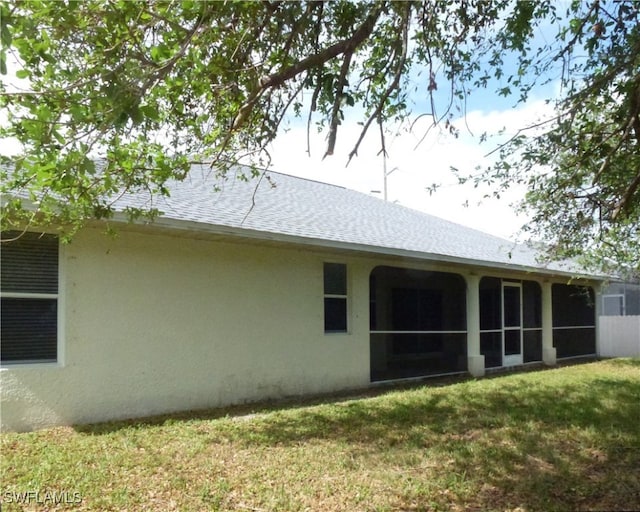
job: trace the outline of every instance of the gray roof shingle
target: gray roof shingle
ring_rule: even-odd
[[[214,175],[209,165],[193,165],[190,175],[183,181],[170,183],[171,197],[150,197],[144,194],[127,194],[117,203],[117,207],[136,206],[156,207],[161,213],[159,222],[177,227],[186,222],[198,223],[195,229],[212,232],[231,232],[241,237],[244,233],[267,239],[275,238],[317,245],[340,247],[369,252],[411,256],[425,259],[451,261],[565,274],[586,273],[574,265],[558,262],[543,264],[538,261],[536,251],[528,246],[521,245],[417,211],[357,192],[336,186],[269,171],[265,172],[261,179],[243,181],[230,176],[221,183]]]

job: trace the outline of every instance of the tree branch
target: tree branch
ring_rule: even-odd
[[[346,166],[348,166],[353,157],[357,155],[357,151],[373,120],[381,117],[382,111],[388,98],[398,87],[404,66],[406,62],[408,43],[409,19],[411,4],[407,2],[405,4],[405,10],[402,21],[402,52],[397,64],[393,80],[384,92],[376,108],[365,124],[355,145],[349,155]]]
[[[380,136],[381,146],[381,150],[377,153],[383,155],[383,158],[387,158],[388,154],[386,148],[386,142],[384,134],[382,119],[381,116],[378,120]]]
[[[140,98],[150,89],[166,77],[171,71],[180,58],[184,56],[188,48],[194,37],[203,25],[211,16],[211,11],[205,10],[189,32],[187,34],[181,43],[178,52],[163,64],[156,69],[155,75],[149,76],[140,89],[139,96]]]
[[[630,94],[630,104],[631,116],[633,128],[638,146],[640,146],[640,74],[638,74],[635,79],[634,87]]]
[[[277,87],[301,73],[320,66],[339,55],[349,51],[353,52],[359,45],[369,37],[383,9],[384,4],[381,4],[372,12],[350,38],[340,41],[317,53],[299,61],[285,69],[260,79],[259,87],[250,96],[238,112],[232,126],[232,131],[239,129],[247,119],[253,107],[261,96],[267,89]]]
[[[339,123],[339,112],[343,97],[344,87],[349,69],[353,52],[352,48],[344,53],[343,61],[338,79],[331,116],[331,120],[328,138],[328,142],[326,151],[323,160],[328,156],[333,155],[337,136],[337,131]]]
[[[311,157],[310,146],[310,129],[312,118],[313,113],[317,107],[317,99],[322,88],[322,84],[319,75],[318,81],[312,95],[307,122],[307,154]]]
[[[279,86],[288,80],[307,70],[325,63],[339,55],[349,51],[353,52],[361,43],[369,37],[382,10],[382,5],[371,13],[360,27],[355,31],[351,37],[334,44],[318,53],[310,56],[277,73],[272,74],[261,81],[261,89],[265,89]]]
[[[593,12],[599,8],[599,0],[594,0],[591,5],[587,13],[580,21],[580,23],[574,35],[574,36],[554,58],[553,60],[557,60],[563,57],[565,53],[567,53],[571,51],[582,34],[585,25],[587,21]]]
[[[628,209],[631,204],[631,199],[633,195],[637,192],[640,185],[640,171],[638,173],[630,184],[622,198],[618,202],[612,214],[612,220],[616,221],[622,212]]]

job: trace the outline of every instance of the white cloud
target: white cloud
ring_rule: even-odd
[[[454,124],[461,132],[457,138],[438,127],[432,129],[419,146],[415,147],[424,134],[430,120],[424,118],[418,122],[411,133],[403,132],[387,139],[387,171],[395,170],[388,175],[388,198],[403,205],[499,236],[512,239],[527,219],[516,215],[511,205],[523,198],[524,190],[515,186],[499,199],[485,197],[493,192],[487,185],[476,188],[471,184],[460,185],[450,170],[451,165],[471,174],[478,164],[483,167],[489,164],[492,158],[485,155],[499,142],[513,135],[517,130],[550,114],[551,108],[542,101],[535,101],[514,109],[486,112],[474,111],[467,114],[466,119],[455,120]],[[272,170],[342,186],[369,194],[376,190],[381,192],[377,196],[382,197],[383,183],[383,160],[377,155],[381,148],[377,126],[372,126],[356,157],[345,167],[348,155],[356,141],[361,127],[354,124],[345,124],[339,127],[336,154],[322,161],[326,143],[321,136],[312,132],[312,157],[306,153],[306,127],[295,126],[278,137],[271,147]],[[504,128],[504,134],[489,143],[479,145],[479,135],[484,132],[496,134]],[[435,183],[441,186],[432,194],[426,189]]]
[[[22,63],[17,58],[14,52],[7,52],[7,75],[0,75],[0,80],[6,92],[11,93],[30,91],[30,80],[17,78],[15,75],[16,71],[24,67]],[[20,142],[15,137],[2,137],[0,140],[0,154],[7,156],[13,156],[19,153],[22,148]],[[8,122],[8,116],[5,110],[0,111],[0,126],[6,126]]]
[[[387,135],[387,170],[392,171],[388,176],[388,198],[405,206],[431,214],[499,236],[512,239],[527,218],[517,216],[510,205],[520,200],[525,192],[516,186],[500,199],[484,198],[492,192],[487,186],[474,188],[472,184],[459,185],[449,167],[454,166],[464,172],[472,173],[476,166],[485,166],[491,161],[485,155],[500,141],[543,116],[549,115],[551,108],[542,101],[532,101],[518,108],[487,111],[476,110],[453,122],[461,135],[457,138],[444,131],[443,127],[434,127],[418,146],[432,119],[425,117],[417,121],[411,132],[392,127],[394,135]],[[355,109],[346,113],[351,115],[339,129],[335,155],[322,160],[327,145],[323,134],[317,134],[313,125],[311,136],[311,157],[306,153],[307,143],[306,123],[296,120],[292,122],[288,131],[280,134],[270,149],[273,170],[342,186],[382,198],[383,194],[383,161],[379,154],[381,148],[377,125],[372,124],[358,152],[347,167],[348,155],[359,136],[361,127],[353,121],[363,114]],[[9,75],[2,78],[9,89],[28,89],[28,81],[15,78],[15,71],[19,66],[18,61],[9,61]],[[10,139],[0,140],[0,151],[4,154],[14,154],[20,149],[17,141]],[[480,146],[479,137],[481,133],[496,134],[504,128],[504,134]],[[428,190],[434,183],[441,186],[431,194]],[[0,122],[6,122],[6,113],[0,112]]]

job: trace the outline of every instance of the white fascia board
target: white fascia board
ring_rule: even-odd
[[[575,278],[594,280],[602,280],[606,277],[573,272],[566,270],[496,262],[414,251],[403,249],[346,242],[255,230],[251,229],[181,220],[164,217],[160,217],[151,222],[138,221],[133,224],[151,226],[185,232],[202,233],[276,242],[287,244],[305,245],[322,249],[330,249],[371,254],[469,266],[490,268],[500,270],[544,274],[552,277]],[[116,214],[114,221],[120,220]],[[122,221],[127,222],[123,215]]]

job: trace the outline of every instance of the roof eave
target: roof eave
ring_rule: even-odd
[[[252,229],[182,220],[165,217],[160,217],[152,222],[135,222],[135,224],[152,225],[156,227],[184,232],[199,233],[212,235],[236,237],[248,239],[269,241],[287,244],[306,245],[321,249],[330,249],[412,259],[467,266],[480,267],[506,271],[516,271],[524,273],[535,273],[556,277],[593,280],[607,280],[607,276],[600,276],[566,270],[491,261],[415,251],[404,249],[309,237],[262,231]],[[124,218],[119,219],[117,214],[114,220],[125,222]]]

